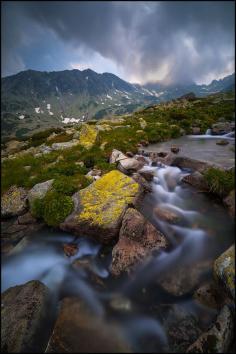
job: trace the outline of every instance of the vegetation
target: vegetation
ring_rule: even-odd
[[[230,191],[234,189],[235,181],[235,173],[234,169],[226,171],[215,168],[210,168],[204,173],[204,177],[210,189],[210,191],[222,197],[226,196]]]

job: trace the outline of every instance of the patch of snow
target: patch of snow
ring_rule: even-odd
[[[76,123],[80,122],[80,118],[76,119],[77,118],[64,118],[62,121],[62,123],[68,124],[69,123]]]
[[[104,102],[102,102],[100,103],[104,105]]]
[[[53,112],[49,111],[49,113],[48,111],[49,115],[54,115]]]
[[[55,87],[57,92],[59,92],[57,85],[56,87]]]
[[[36,107],[35,110],[36,113],[40,113],[40,107]]]
[[[88,80],[88,76],[87,75],[85,79]]]
[[[47,104],[47,109],[50,110],[51,108],[51,104]]]
[[[20,120],[21,118],[21,120],[25,118],[25,116],[24,115],[20,115],[19,118]]]
[[[110,99],[111,101],[112,99],[112,97],[111,96],[107,94],[106,97]]]

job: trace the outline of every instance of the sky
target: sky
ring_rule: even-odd
[[[83,70],[89,68],[99,73],[110,72],[115,74],[127,81],[142,84],[161,81],[167,84],[182,83],[209,83],[214,79],[219,79],[234,72],[235,34],[235,6],[234,1],[91,1],[2,1],[2,34],[1,43],[2,47],[1,68],[2,77],[12,75],[24,70],[30,69],[44,71],[57,71],[71,69]]]

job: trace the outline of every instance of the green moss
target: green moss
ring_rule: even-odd
[[[43,199],[35,199],[33,203],[31,208],[31,212],[33,216],[40,219],[43,218],[43,212],[44,208]]]
[[[235,181],[235,171],[233,170],[227,170],[227,171],[215,168],[209,168],[203,174],[206,181],[209,187],[210,191],[222,197],[226,196],[230,191],[234,189]]]
[[[75,193],[75,192],[88,186],[90,183],[89,179],[83,175],[78,174],[74,176],[60,176],[55,179],[53,183],[53,190],[59,193],[61,193],[65,195],[71,195]]]

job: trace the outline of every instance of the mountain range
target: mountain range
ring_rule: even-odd
[[[200,97],[215,93],[234,89],[235,73],[220,80],[214,80],[208,85],[199,85],[195,84],[187,85],[176,85],[168,86],[158,83],[150,83],[143,86],[129,83],[110,73],[99,74],[89,69],[81,71],[79,70],[68,70],[57,72],[43,72],[31,70],[23,71],[15,75],[2,78],[2,87],[1,91],[2,97],[1,124],[3,136],[14,136],[19,137],[30,134],[33,131],[54,126],[59,127],[63,125],[76,123],[92,119],[99,119],[116,115],[126,114],[143,107],[174,99],[189,92],[193,92],[196,96]]]

